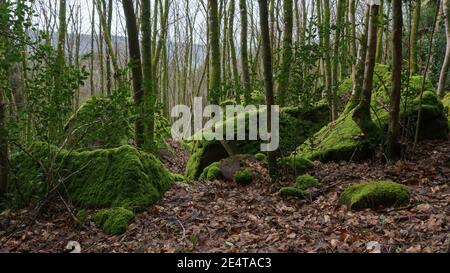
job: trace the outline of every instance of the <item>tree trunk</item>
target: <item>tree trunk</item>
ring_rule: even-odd
[[[274,104],[273,68],[272,61],[272,51],[271,47],[268,17],[268,5],[267,0],[258,0],[259,4],[260,14],[260,24],[262,48],[262,54],[263,70],[265,86],[266,93],[267,111],[267,126],[268,132],[271,132],[271,109]],[[273,152],[269,152],[268,157],[269,173],[272,178],[276,175],[276,160],[275,156]]]
[[[346,108],[345,113],[348,113],[356,107],[358,106],[361,101],[361,96],[363,87],[365,71],[365,65],[367,57],[367,36],[369,31],[370,13],[370,9],[367,7],[365,15],[364,28],[364,32],[361,34],[360,39],[361,43],[358,52],[358,59],[354,69],[353,84],[352,96]]]
[[[443,9],[445,21],[445,25],[447,41],[446,53],[445,56],[444,61],[440,75],[439,83],[437,91],[437,94],[442,97],[443,97],[445,93],[445,89],[448,75],[448,71],[450,66],[450,0],[443,0]]]
[[[393,41],[392,39],[393,55],[392,80],[392,88],[390,102],[390,119],[387,140],[387,154],[389,158],[393,158],[398,155],[398,144],[400,128],[400,107],[401,95],[402,73],[402,29],[403,27],[402,0],[392,0],[393,22]]]
[[[380,3],[381,3],[380,7],[378,27],[377,47],[376,54],[376,62],[381,64],[384,51],[383,50],[383,44],[384,24],[384,0],[381,0]]]
[[[378,21],[379,5],[373,4],[370,7],[370,22],[369,31],[368,50],[366,63],[364,80],[361,101],[355,110],[353,115],[353,119],[357,124],[360,128],[362,132],[365,136],[370,138],[377,137],[378,128],[371,118],[371,100],[373,84],[373,80],[375,64],[377,40],[378,25]]]
[[[240,13],[241,21],[241,44],[240,42],[241,50],[241,57],[242,73],[242,77],[244,92],[244,104],[246,105],[250,103],[251,97],[251,89],[250,78],[249,65],[248,48],[247,44],[248,40],[248,26],[247,9],[246,0],[239,0]]]
[[[153,91],[153,85],[154,83],[152,75],[152,42],[151,19],[151,7],[150,0],[142,0],[142,8],[141,21],[142,37],[143,71],[143,109],[140,110],[143,114],[143,121],[145,130],[144,145],[144,149],[151,152],[154,147],[154,111],[157,95]]]
[[[231,0],[230,5],[229,26],[228,28],[229,30],[228,40],[229,44],[231,60],[232,71],[233,77],[233,90],[237,90],[236,91],[235,95],[237,99],[237,101],[236,101],[239,105],[240,101],[241,92],[239,92],[240,88],[239,87],[239,77],[237,61],[236,50],[234,40],[234,24],[235,4],[235,0]]]
[[[339,83],[339,79],[338,72],[340,59],[340,51],[341,35],[343,27],[344,14],[345,0],[338,0],[336,26],[335,38],[333,50],[332,75],[332,103],[331,101],[332,109],[332,119],[335,120],[338,118],[338,98],[337,91]]]
[[[217,0],[208,0],[209,6],[209,34],[210,36],[209,40],[210,44],[210,59],[211,63],[210,80],[209,86],[210,102],[214,104],[219,104],[221,95],[221,66],[220,37],[220,23],[218,13],[218,4]]]
[[[142,110],[143,106],[143,97],[144,97],[142,85],[143,85],[143,73],[142,69],[140,48],[139,41],[139,34],[137,25],[136,21],[136,17],[132,0],[123,0],[122,3],[126,22],[128,37],[128,43],[130,62],[132,66],[132,73],[133,91],[134,101],[137,108],[139,112],[135,124],[135,135],[136,145],[141,148],[145,145],[144,128],[144,119]]]
[[[281,69],[279,77],[278,89],[279,101],[280,106],[285,106],[286,104],[287,95],[289,94],[290,66],[292,59],[292,42],[293,20],[293,4],[292,0],[284,0],[283,10],[284,12],[284,20],[285,24],[283,36],[283,51]]]
[[[330,52],[331,48],[330,36],[331,30],[330,18],[331,18],[330,4],[330,0],[324,0],[323,4],[324,14],[323,18],[324,22],[323,31],[324,39],[323,37],[324,42],[325,52],[325,82],[326,82],[325,86],[327,99],[331,109],[333,102],[332,89],[332,73],[331,56]]]
[[[410,70],[411,75],[414,75],[418,73],[418,68],[417,61],[418,57],[417,50],[417,42],[418,38],[417,36],[420,22],[421,10],[421,0],[416,0],[415,3],[414,14],[412,23],[411,27],[410,42],[410,62],[411,72]],[[394,17],[395,19],[395,14]]]

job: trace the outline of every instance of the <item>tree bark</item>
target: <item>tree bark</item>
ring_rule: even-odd
[[[218,0],[208,0],[209,6],[209,31],[210,39],[209,37],[210,47],[210,57],[211,65],[210,78],[209,89],[210,99],[211,103],[216,104],[220,104],[221,90],[221,62],[220,39],[220,23],[218,13]]]
[[[443,8],[444,16],[447,41],[446,53],[445,56],[443,65],[441,70],[438,88],[437,90],[437,94],[442,97],[445,95],[445,89],[447,81],[448,75],[448,71],[450,67],[450,0],[443,0]]]
[[[368,50],[366,63],[364,80],[361,101],[355,110],[353,115],[353,119],[357,124],[360,128],[363,134],[368,138],[377,137],[378,128],[371,118],[371,98],[372,94],[374,70],[375,66],[376,53],[378,25],[378,21],[379,5],[373,4],[370,7],[370,22],[369,31]]]
[[[283,10],[284,14],[284,22],[285,24],[283,36],[283,51],[280,75],[279,76],[278,90],[279,102],[280,106],[285,106],[286,104],[287,95],[289,94],[289,90],[290,72],[290,65],[292,61],[292,42],[293,20],[293,4],[292,0],[284,0]]]
[[[417,50],[417,42],[418,38],[417,36],[419,27],[421,12],[421,0],[416,0],[415,3],[414,14],[412,23],[411,27],[410,44],[410,62],[411,72],[410,70],[411,75],[414,75],[418,73],[418,68],[417,61],[418,57]],[[395,15],[394,18],[395,20]]]
[[[250,75],[249,68],[248,45],[247,47],[248,39],[248,28],[247,7],[246,0],[239,0],[240,13],[241,21],[241,44],[240,42],[241,50],[241,56],[242,74],[242,78],[244,93],[244,104],[249,104],[251,99],[251,90]]]
[[[402,29],[403,27],[402,0],[392,0],[393,22],[393,41],[392,39],[393,55],[392,80],[392,88],[390,100],[390,119],[387,140],[387,154],[389,158],[395,158],[398,154],[398,145],[400,129],[400,107],[401,95],[402,73]]]
[[[137,25],[136,21],[136,17],[132,0],[123,0],[122,3],[126,22],[128,37],[129,58],[132,66],[132,70],[133,94],[135,105],[139,111],[138,116],[135,122],[135,139],[137,147],[143,148],[145,143],[144,132],[144,119],[142,110],[143,106],[143,73],[142,69],[140,48],[139,39],[139,34]]]
[[[263,72],[264,76],[265,88],[266,92],[267,112],[267,126],[268,132],[271,132],[271,109],[274,104],[274,90],[273,75],[272,54],[271,43],[268,18],[268,5],[267,0],[258,0],[259,4],[260,14],[260,28],[261,32],[262,52]],[[275,156],[273,152],[269,152],[268,157],[269,173],[271,177],[276,176],[276,160]]]

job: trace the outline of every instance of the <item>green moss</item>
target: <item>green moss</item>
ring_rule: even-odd
[[[261,153],[257,153],[255,156],[256,160],[263,163],[267,162],[267,156],[265,154]]]
[[[327,105],[322,105],[309,109],[305,109],[298,107],[289,107],[281,109],[280,118],[280,147],[278,151],[278,155],[291,153],[310,136],[319,130],[328,123],[329,117],[329,111]],[[192,150],[192,155],[189,160],[186,171],[186,176],[194,180],[198,179],[206,167],[215,162],[228,157],[228,154],[219,141],[196,141]],[[260,152],[261,140],[249,141],[227,141],[235,154],[256,154]],[[258,115],[258,112],[254,111],[240,114],[236,117],[226,121],[218,126],[224,126],[224,134],[226,134],[226,124],[244,119],[247,120],[246,125],[246,136],[248,136],[249,129],[248,122],[250,116]]]
[[[410,196],[408,190],[402,185],[389,181],[374,181],[371,182],[354,185],[344,191],[341,195],[341,202],[346,205],[351,209],[358,210],[368,208],[373,208],[375,209],[381,206],[391,206],[400,205],[408,201]]]
[[[111,97],[93,97],[81,105],[81,106],[68,121],[65,128],[68,139],[68,147],[78,149],[86,149],[109,148],[127,145],[134,137],[134,123],[135,113],[134,104],[132,99],[123,95],[116,94]],[[167,149],[166,139],[170,136],[170,122],[156,112],[154,118],[155,124],[155,143],[157,148],[162,149]]]
[[[81,152],[62,150],[58,153],[58,148],[42,143],[37,143],[30,148],[30,153],[20,153],[12,157],[12,166],[13,178],[11,182],[9,203],[14,207],[24,207],[33,201],[43,197],[48,190],[58,185],[71,201],[82,208],[103,208],[127,206],[135,208],[142,208],[157,202],[173,183],[172,178],[161,162],[153,155],[141,152],[130,146]],[[56,184],[61,180],[65,184]]]
[[[188,183],[190,181],[183,175],[174,173],[170,173],[171,180],[175,182],[177,182]]]
[[[292,197],[303,198],[308,195],[302,190],[296,187],[284,187],[279,191],[279,195],[283,197]]]
[[[77,221],[82,224],[85,223],[88,217],[88,215],[87,211],[82,209],[77,212],[76,217]]]
[[[200,175],[200,180],[204,180],[211,181],[215,179],[220,178],[221,174],[220,167],[220,162],[216,162],[205,168],[201,176]]]
[[[241,185],[246,185],[250,184],[253,180],[253,172],[251,169],[247,168],[241,168],[236,172],[234,176],[235,182]]]
[[[298,172],[304,172],[314,167],[314,163],[308,159],[305,158],[301,156],[296,155],[292,155],[283,159],[283,163]]]
[[[316,188],[321,185],[320,184],[318,180],[314,177],[306,175],[305,176],[301,176],[296,179],[295,187],[300,189],[302,190],[306,190],[312,188]]]
[[[127,209],[121,207],[109,209],[98,211],[94,216],[94,222],[101,228],[104,233],[111,235],[118,235],[124,233],[127,229],[129,225],[134,219],[134,213]]]

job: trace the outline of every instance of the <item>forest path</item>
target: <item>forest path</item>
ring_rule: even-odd
[[[253,166],[259,174],[255,182],[250,186],[242,187],[230,182],[217,181],[188,185],[181,183],[175,185],[158,204],[137,215],[136,220],[122,236],[109,236],[102,234],[91,221],[87,227],[82,228],[75,225],[64,208],[55,208],[29,225],[21,227],[8,242],[0,241],[0,251],[47,251],[60,252],[68,242],[74,240],[80,242],[84,251],[91,252],[298,252],[367,252],[367,244],[373,241],[380,243],[382,252],[446,252],[449,238],[450,164],[450,142],[427,142],[421,146],[415,155],[416,160],[402,161],[390,166],[383,165],[377,162],[316,164],[315,168],[310,174],[316,176],[322,183],[323,195],[313,200],[283,199],[275,194],[282,184],[289,184],[294,177],[286,175],[282,180],[287,182],[274,185],[268,183],[266,170],[260,166]],[[412,200],[406,207],[388,212],[375,212],[371,211],[351,212],[339,204],[338,195],[348,184],[371,179],[390,179],[408,186],[412,193]],[[186,164],[181,146],[175,146],[176,151],[171,167],[172,171]]]

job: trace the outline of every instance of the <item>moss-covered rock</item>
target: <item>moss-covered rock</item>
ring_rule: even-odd
[[[307,175],[304,176],[300,176],[296,179],[295,186],[295,187],[300,189],[303,190],[307,190],[311,188],[316,188],[320,186],[319,180],[314,177]]]
[[[314,163],[310,160],[301,156],[297,155],[291,155],[291,156],[284,158],[282,161],[283,164],[288,166],[294,170],[300,173],[306,172],[314,167]]]
[[[304,191],[296,187],[285,187],[281,189],[280,190],[278,194],[282,197],[288,197],[305,198],[307,195],[308,194]]]
[[[377,209],[381,206],[387,207],[388,206],[397,206],[403,204],[409,200],[410,196],[408,189],[402,185],[389,181],[372,181],[374,182],[363,183],[351,186],[341,194],[340,201],[351,209],[357,210],[369,208]]]
[[[443,98],[442,102],[447,111],[448,116],[450,119],[450,93],[449,93]]]
[[[324,162],[335,161],[363,160],[374,156],[376,150],[382,144],[379,138],[374,139],[370,139],[363,137],[361,130],[353,120],[354,110],[343,114],[335,121],[324,127],[301,145],[297,149],[293,154],[301,156],[311,160],[318,160]],[[448,135],[449,129],[448,123],[442,103],[436,96],[432,84],[428,81],[426,81],[422,102],[422,116],[419,133],[420,139],[446,139]],[[387,66],[377,65],[376,71],[371,109],[372,119],[378,127],[381,134],[379,135],[384,135],[388,128],[389,114],[386,109],[389,109],[390,79],[391,75]],[[410,87],[402,89],[402,98],[401,119],[406,129],[407,137],[413,139],[415,134],[417,118],[420,106],[418,97],[420,94],[423,78],[420,76],[415,76],[410,78]]]
[[[242,168],[236,172],[234,178],[235,178],[235,182],[241,185],[246,185],[250,184],[253,180],[253,172],[251,169],[247,168]]]
[[[13,178],[9,189],[10,195],[9,202],[12,207],[25,207],[31,202],[45,195],[48,191],[56,186],[73,202],[81,208],[105,208],[125,206],[135,208],[142,208],[157,202],[173,183],[171,176],[162,163],[153,155],[141,152],[130,146],[123,146],[116,148],[77,152],[77,151],[60,150],[45,143],[36,143],[31,148],[29,153],[20,153],[12,156],[12,166]]]
[[[129,225],[134,219],[134,214],[131,210],[121,207],[116,208],[108,209],[98,211],[94,216],[94,221],[96,225],[100,227],[104,233],[111,235],[118,235],[124,233],[127,229]]]
[[[329,122],[329,111],[328,106],[322,105],[312,109],[304,109],[297,107],[288,107],[281,110],[280,117],[280,143],[279,154],[288,154],[292,152],[310,136],[319,130]],[[229,156],[225,149],[219,141],[205,141],[195,141],[192,151],[192,155],[187,165],[186,176],[195,180],[199,178],[205,168],[213,163],[221,160]],[[260,152],[261,139],[254,141],[226,141],[235,154],[256,154]],[[227,121],[217,126],[224,126],[225,129],[228,122],[234,122],[238,119],[246,119],[246,135],[248,136],[249,129],[248,124],[249,117],[253,115],[258,115],[258,111],[243,113],[232,119]],[[223,133],[226,134],[226,128]]]
[[[116,147],[129,144],[134,139],[134,124],[135,112],[133,100],[129,97],[116,95],[111,97],[93,97],[81,105],[81,106],[68,121],[65,128],[66,134],[68,138],[68,147],[76,149],[86,149],[109,148]],[[156,112],[155,114],[155,143],[158,149],[167,149],[166,139],[170,136],[170,122]]]

